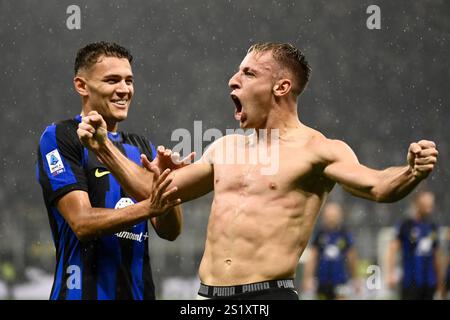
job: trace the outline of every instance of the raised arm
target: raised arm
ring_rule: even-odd
[[[354,195],[376,201],[381,202],[393,202],[403,198],[415,188],[422,180],[426,178],[433,169],[437,159],[438,152],[434,143],[430,141],[423,140],[417,143],[412,143],[409,148],[407,158],[407,165],[399,167],[392,167],[382,170],[375,170],[360,164],[356,156],[349,146],[342,141],[334,140],[328,140],[323,148],[326,148],[325,155],[327,164],[324,169],[324,174],[330,179],[340,184],[348,191]]]
[[[153,188],[152,182],[153,178],[154,164],[149,162],[143,155],[142,160],[147,169],[141,167],[129,159],[120,152],[108,138],[106,132],[106,124],[99,114],[91,112],[88,117],[83,118],[83,122],[79,124],[78,134],[83,144],[95,153],[98,157],[108,168],[125,190],[138,200],[146,199],[150,194]],[[213,165],[203,158],[191,165],[180,168],[171,172],[169,178],[173,180],[168,188],[177,187],[177,191],[173,196],[174,199],[179,198],[184,202],[201,196],[213,190]],[[157,155],[161,155],[159,149]]]
[[[113,144],[107,137],[106,123],[101,116],[96,111],[90,112],[88,116],[84,117],[78,128],[77,133],[84,146],[93,151],[97,156],[109,169],[122,187],[133,197],[139,201],[146,199],[151,195],[153,189],[154,171],[157,179],[161,171],[167,168],[175,169],[184,165],[182,161],[176,164],[171,161],[171,152],[162,147],[158,147],[156,159],[153,163],[152,171],[146,170],[123,155]],[[152,225],[159,236],[167,240],[175,240],[181,232],[183,221],[181,207],[177,206],[172,208],[166,214],[151,219]]]
[[[146,199],[150,194],[152,189],[153,173],[146,170],[129,159],[118,150],[108,138],[107,133],[106,124],[102,117],[96,112],[90,112],[88,116],[83,117],[82,121],[79,125],[77,133],[83,145],[95,153],[101,162],[106,165],[122,187],[133,197],[139,201]]]

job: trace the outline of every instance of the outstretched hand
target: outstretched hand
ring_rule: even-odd
[[[83,117],[82,120],[78,126],[77,133],[79,138],[84,146],[93,151],[98,150],[100,146],[104,144],[107,139],[107,127],[106,123],[103,118],[99,113],[95,111],[91,111],[88,115]]]
[[[166,169],[162,174],[158,176],[155,173],[153,176],[153,183],[154,187],[150,196],[148,200],[150,201],[150,216],[153,217],[159,216],[163,214],[173,207],[178,205],[181,203],[181,199],[170,200],[170,196],[177,191],[177,187],[174,187],[167,191],[166,190],[172,181],[172,178],[168,178],[169,174],[171,171],[170,169]]]
[[[190,153],[188,156],[180,160],[180,156],[178,152],[173,152],[169,149],[167,149],[163,146],[158,146],[157,150],[157,154],[154,160],[151,163],[148,159],[143,153],[141,156],[141,162],[144,167],[158,176],[166,169],[176,170],[188,165],[192,162],[195,156],[195,152]]]
[[[438,152],[436,146],[434,142],[425,140],[418,141],[420,142],[410,144],[408,152],[407,161],[412,170],[414,176],[420,179],[424,179],[430,174],[434,167],[437,161]]]

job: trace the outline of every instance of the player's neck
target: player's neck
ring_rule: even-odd
[[[303,127],[298,117],[297,110],[293,108],[273,108],[269,113],[266,120],[264,128],[260,128],[269,131],[267,132],[273,131],[273,132],[277,131],[280,137],[289,132],[293,130],[297,130]],[[256,133],[259,131],[255,129]]]
[[[107,121],[106,120],[107,126],[107,128],[108,132],[112,132],[114,133],[118,131],[118,124],[119,123],[115,122],[112,124]]]

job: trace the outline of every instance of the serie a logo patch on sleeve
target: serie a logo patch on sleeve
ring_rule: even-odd
[[[65,169],[60,155],[57,149],[55,149],[50,152],[46,154],[46,159],[49,167],[50,173],[51,173],[53,177],[65,171]]]

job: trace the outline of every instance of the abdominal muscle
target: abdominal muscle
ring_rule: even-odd
[[[201,282],[208,285],[226,286],[250,283],[268,280],[294,278],[299,258],[306,246],[314,225],[320,207],[326,197],[320,197],[314,194],[305,194],[297,191],[264,193],[251,195],[233,191],[228,192],[216,190],[209,220],[205,250],[200,266],[199,273]]]

